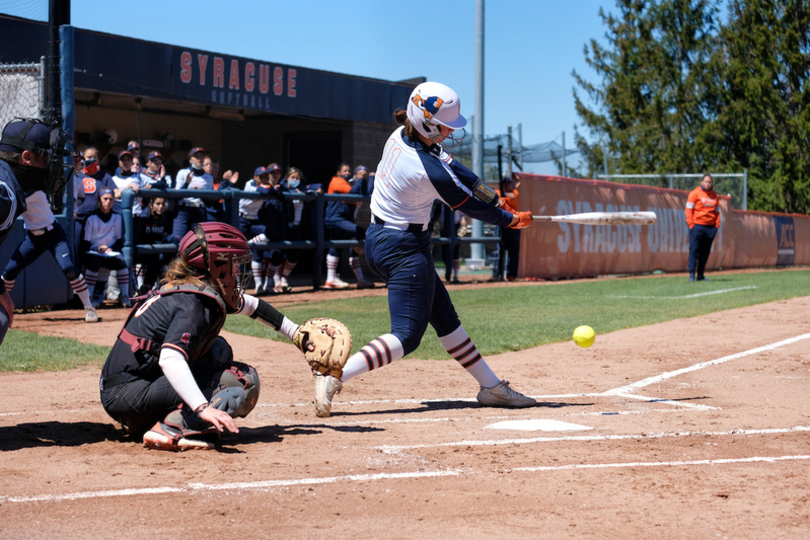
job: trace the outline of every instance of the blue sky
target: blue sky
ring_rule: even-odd
[[[394,81],[423,76],[455,88],[462,100],[462,113],[469,118],[475,103],[475,0],[445,0],[434,3],[417,3],[398,0],[235,0],[228,2],[204,0],[140,0],[130,3],[107,0],[71,0],[71,22],[75,27],[278,63]],[[522,124],[524,145],[559,140],[565,130],[567,147],[572,147],[574,125],[580,122],[574,109],[572,69],[593,81],[596,75],[585,63],[583,49],[591,38],[604,41],[605,28],[598,14],[601,5],[609,12],[613,5],[612,0],[487,0],[485,6],[484,131],[486,135],[506,133],[507,127]],[[0,0],[0,12],[43,20],[47,18],[47,0]],[[553,172],[542,166],[535,166],[536,172]]]

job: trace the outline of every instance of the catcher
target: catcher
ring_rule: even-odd
[[[344,325],[331,319],[313,319],[300,327],[261,299],[243,294],[245,280],[250,277],[251,253],[245,237],[235,227],[217,222],[205,222],[195,226],[180,242],[178,257],[171,262],[159,290],[139,299],[130,313],[103,367],[100,383],[101,400],[105,411],[129,433],[143,436],[144,446],[164,450],[213,449],[223,430],[239,433],[234,418],[246,416],[257,404],[260,391],[259,377],[254,367],[234,361],[232,349],[219,334],[228,313],[248,315],[290,338],[305,354],[314,372],[340,377],[351,348],[351,336]]]

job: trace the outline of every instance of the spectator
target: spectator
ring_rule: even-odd
[[[239,216],[240,229],[251,242],[258,243],[267,242],[266,227],[259,217],[265,201],[263,198],[254,199],[250,198],[242,198],[239,203]],[[267,295],[270,291],[265,282],[265,253],[261,250],[251,249],[252,256],[251,269],[254,281],[256,296]],[[246,183],[244,191],[250,193],[258,193],[264,196],[269,195],[272,188],[270,181],[270,173],[267,168],[259,166],[255,169],[253,178]]]
[[[365,239],[365,230],[354,222],[354,203],[349,203],[342,201],[327,201],[325,216],[325,226],[332,240],[340,239],[344,240],[355,239],[362,241]],[[367,184],[354,181],[349,164],[341,164],[329,184],[328,194],[339,194],[360,193]],[[327,253],[327,277],[324,287],[328,289],[345,289],[350,285],[338,277],[338,270],[340,259],[340,251],[333,246]],[[349,263],[357,279],[357,289],[373,288],[374,284],[364,279],[358,248],[350,248]]]
[[[81,241],[83,226],[88,216],[98,208],[97,199],[98,191],[104,188],[109,188],[113,189],[115,196],[120,198],[120,192],[110,175],[102,170],[99,163],[98,150],[94,147],[87,147],[84,151],[81,172],[76,174],[74,181],[80,183],[84,192],[83,201],[76,209],[74,220],[74,257],[78,260],[78,247]]]
[[[205,172],[203,168],[203,162],[206,156],[206,152],[203,148],[195,147],[189,152],[189,167],[180,170],[175,177],[175,189],[204,189],[209,190],[213,189],[213,177],[205,178]],[[178,200],[172,231],[181,239],[195,224],[207,221],[205,205],[200,198],[188,197]]]
[[[138,228],[134,229],[133,233],[135,245],[146,244],[154,244],[179,243],[177,237],[171,234],[171,223],[166,214],[166,203],[164,197],[156,197],[150,200],[147,211],[139,221]],[[169,262],[171,255],[162,253],[148,254],[149,255],[137,253],[134,271],[139,296],[145,294],[154,286],[162,272],[163,267]]]
[[[701,180],[701,184],[689,193],[685,211],[686,222],[690,229],[689,238],[689,256],[688,260],[689,282],[705,281],[704,272],[714,239],[720,224],[719,196],[713,191],[713,180],[710,174],[705,174]]]
[[[443,237],[449,237],[448,225],[453,226],[457,237],[462,237],[466,235],[467,231],[467,226],[466,217],[461,211],[451,211],[444,203],[438,202],[439,210],[436,218],[440,226],[440,235]],[[445,265],[445,280],[447,283],[460,284],[459,275],[461,245],[457,242],[453,247],[451,259],[451,251],[449,245],[441,245],[441,251],[442,259]],[[448,215],[452,212],[452,221],[448,221]]]
[[[286,250],[282,252],[283,259],[274,276],[274,292],[278,294],[286,293],[291,291],[288,278],[298,263],[300,256],[300,250]],[[287,200],[287,219],[286,230],[284,234],[284,239],[295,242],[303,240],[302,226],[301,226],[304,208],[304,202],[297,199]],[[291,166],[281,184],[282,188],[288,195],[302,194],[309,192],[323,193],[320,184],[310,185],[304,185],[305,179],[301,170]]]
[[[230,170],[225,172],[221,181],[218,180],[219,174],[219,163],[212,160],[211,156],[206,156],[203,164],[206,180],[210,180],[212,184],[212,190],[221,191],[230,187],[238,180],[238,173],[234,173]],[[227,222],[227,211],[224,199],[205,199],[206,211],[208,221],[212,221]]]
[[[143,170],[143,175],[146,176],[144,188],[166,189],[170,187],[171,183],[171,177],[167,174],[164,162],[164,158],[160,152],[155,151],[148,154],[146,165]]]
[[[127,150],[120,152],[118,158],[119,167],[116,170],[116,174],[111,178],[118,190],[115,194],[116,200],[114,206],[113,211],[117,213],[121,213],[121,205],[120,200],[121,194],[125,189],[130,188],[139,193],[142,187],[147,184],[148,177],[142,176],[140,172],[133,172],[133,155]],[[132,210],[133,216],[139,216],[141,212],[141,201],[140,197],[133,197]]]
[[[506,277],[509,282],[516,280],[519,266],[520,244],[521,230],[505,227],[500,229],[501,243],[496,246],[496,250],[493,256],[493,274],[492,281],[503,281],[504,277],[504,269],[506,265]],[[519,198],[519,194],[516,188],[513,184],[511,177],[505,176],[502,181],[502,188],[498,193],[501,198],[505,200],[512,209],[518,210]],[[507,260],[508,255],[508,265],[506,264]]]
[[[129,296],[129,271],[121,253],[124,238],[123,219],[121,215],[113,212],[114,200],[113,190],[106,188],[100,191],[98,195],[98,210],[89,216],[85,224],[83,239],[80,248],[83,254],[83,261],[86,267],[87,285],[93,292],[93,301],[100,305],[106,283],[99,279],[99,270],[103,268],[116,271],[121,294],[121,300],[124,307],[131,308],[131,302]]]
[[[287,221],[287,204],[282,194],[288,189],[281,185],[281,169],[276,163],[272,163],[266,170],[268,177],[268,183],[257,190],[267,197],[263,201],[258,211],[259,233],[249,240],[249,244],[263,243],[284,240]],[[257,287],[257,291],[261,290],[265,294],[269,294],[274,286],[273,282],[276,273],[283,262],[283,256],[281,251],[277,249],[255,252],[263,259],[260,265],[263,270],[260,283]]]

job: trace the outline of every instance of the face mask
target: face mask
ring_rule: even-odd
[[[196,172],[197,171],[203,171],[202,165],[196,165],[192,163],[193,164],[190,164],[192,169]]]
[[[17,163],[8,162],[8,163],[21,187],[27,196],[37,191],[45,189],[45,169]]]
[[[294,188],[298,188],[300,184],[300,180],[296,179],[289,179],[288,182],[289,187]]]
[[[99,171],[99,164],[97,159],[93,158],[84,161],[83,172],[88,175],[91,176],[95,174]]]

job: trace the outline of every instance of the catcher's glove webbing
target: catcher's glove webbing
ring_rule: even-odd
[[[314,373],[330,375],[338,379],[342,377],[344,367],[351,353],[352,341],[351,333],[345,325],[339,321],[329,318],[316,318],[311,319],[300,325],[293,338],[294,344],[303,352],[308,363]]]

